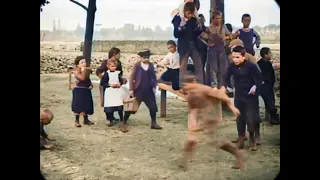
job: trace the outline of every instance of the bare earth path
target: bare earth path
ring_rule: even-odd
[[[159,179],[178,180],[245,180],[272,180],[280,168],[280,127],[262,127],[262,147],[255,153],[246,152],[248,159],[247,170],[243,171],[230,169],[235,159],[230,154],[217,150],[203,143],[199,144],[195,160],[191,162],[189,171],[185,172],[178,168],[178,163],[182,155],[182,150],[186,129],[186,104],[175,99],[168,99],[167,118],[158,118],[159,123],[165,128],[161,131],[156,131],[149,128],[150,121],[147,109],[143,104],[138,113],[130,117],[130,131],[125,134],[118,131],[116,127],[108,128],[105,123],[105,114],[98,104],[99,98],[98,88],[94,88],[93,93],[95,105],[95,114],[90,117],[96,125],[79,128],[74,127],[74,117],[71,111],[71,93],[68,89],[66,75],[41,75],[41,108],[49,108],[55,113],[55,120],[47,127],[47,132],[56,138],[55,149],[51,151],[40,151],[41,169],[48,180],[85,179],[116,180],[155,180]],[[234,121],[229,121],[233,118],[226,112],[224,116],[227,121],[219,128],[219,138],[226,138],[231,140],[236,137],[236,127]]]

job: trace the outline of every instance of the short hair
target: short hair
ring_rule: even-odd
[[[199,14],[199,17],[206,19],[205,18],[203,14]]]
[[[231,48],[232,47],[228,47],[225,49],[226,53],[227,56],[231,54],[232,53]]]
[[[232,33],[233,29],[232,25],[229,23],[225,24],[225,25],[230,33]]]
[[[245,56],[246,51],[244,47],[240,46],[237,46],[233,48],[232,51],[232,52],[239,53],[243,56]]]
[[[213,12],[211,16],[212,20],[215,19],[216,16],[222,16],[222,12],[217,10],[213,11]]]
[[[250,14],[246,13],[247,14],[243,14],[241,20],[242,22],[245,17],[250,17],[251,18]]]
[[[193,2],[186,2],[184,6],[184,12],[189,12],[187,11],[194,12],[195,10],[195,6]]]
[[[49,117],[51,117],[52,120],[54,118],[54,116],[51,110],[47,109],[46,109],[42,112],[46,113]]]
[[[113,64],[113,65],[117,66],[118,63],[117,60],[109,59],[107,62],[107,66],[109,66]]]
[[[262,47],[264,48],[261,48],[260,52],[260,56],[263,57],[269,53],[271,49],[267,47]]]
[[[169,40],[167,43],[167,45],[171,45],[176,46],[176,44],[173,40]]]
[[[120,53],[120,49],[115,47],[113,47],[109,50],[108,55],[109,59],[116,55]]]
[[[79,62],[84,59],[86,58],[83,56],[77,56],[74,61],[75,65],[79,65]]]

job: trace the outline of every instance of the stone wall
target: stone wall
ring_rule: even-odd
[[[44,50],[39,54],[41,54],[40,59],[40,74],[59,73],[67,73],[67,68],[71,66],[74,66],[74,61],[75,57],[81,55],[81,52],[72,52],[56,51],[52,51]],[[126,73],[130,73],[132,70],[134,62],[135,64],[138,60],[138,55],[134,54],[121,53],[121,61],[123,65],[124,71]],[[100,66],[103,60],[108,58],[108,53],[94,52],[92,54],[92,59],[91,66]],[[150,61],[153,62],[160,62],[163,58],[166,55],[152,55]],[[164,69],[160,68],[159,67],[159,72],[160,72]]]
[[[167,53],[167,50],[166,41],[93,41],[92,50],[94,52],[108,52],[110,48],[115,47],[116,47],[120,48],[122,53],[132,53],[134,54],[144,48],[149,48],[153,54],[161,55]],[[83,43],[77,42],[41,42],[40,45],[41,50],[46,50],[67,51],[78,51],[78,52],[82,51],[83,47]],[[278,52],[280,48],[280,44],[262,44],[261,47],[270,47],[273,51],[277,51]]]

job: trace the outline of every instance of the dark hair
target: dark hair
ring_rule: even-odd
[[[211,19],[210,23],[212,23],[212,22],[215,18],[217,16],[222,16],[222,12],[217,10],[216,10],[212,12]],[[221,24],[219,32],[220,34],[222,31],[223,26]]]
[[[214,11],[213,11],[211,16],[212,20],[215,19],[216,16],[222,16],[222,12],[217,10],[216,10]]]
[[[206,19],[205,18],[203,14],[199,14],[199,17]]]
[[[75,65],[79,65],[79,62],[83,59],[85,59],[85,57],[83,56],[77,56],[74,61]]]
[[[244,18],[247,17],[251,17],[250,14],[246,14],[248,13],[244,14],[243,13],[241,20],[242,22]]]
[[[167,43],[167,45],[171,45],[176,46],[176,44],[173,40],[169,40]]]
[[[187,11],[194,12],[195,10],[195,6],[193,2],[187,2],[186,4],[185,2],[184,8],[184,12],[189,12]]]
[[[231,24],[229,23],[225,24],[225,25],[229,31],[231,34],[233,30],[233,29]]]
[[[233,48],[232,51],[233,52],[239,53],[243,56],[245,56],[246,51],[244,47],[241,46],[237,46]]]
[[[108,53],[109,59],[116,55],[120,53],[120,49],[115,47],[112,47],[109,51]]]
[[[231,47],[227,47],[225,50],[227,56],[231,54],[232,53],[231,48]]]
[[[264,48],[261,48],[260,52],[260,56],[263,57],[269,53],[270,52],[270,48],[266,47],[262,47]]]

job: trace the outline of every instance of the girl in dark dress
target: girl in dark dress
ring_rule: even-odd
[[[72,100],[72,111],[74,112],[75,116],[75,126],[77,127],[81,127],[81,125],[79,122],[79,116],[82,115],[84,119],[83,124],[87,125],[91,125],[95,124],[88,119],[88,115],[92,115],[94,112],[93,100],[92,95],[91,89],[93,88],[92,83],[90,79],[90,74],[89,70],[86,69],[86,62],[84,57],[83,56],[79,56],[75,58],[75,62],[76,68],[74,73],[76,80],[77,80],[76,85],[72,92],[73,97]]]

